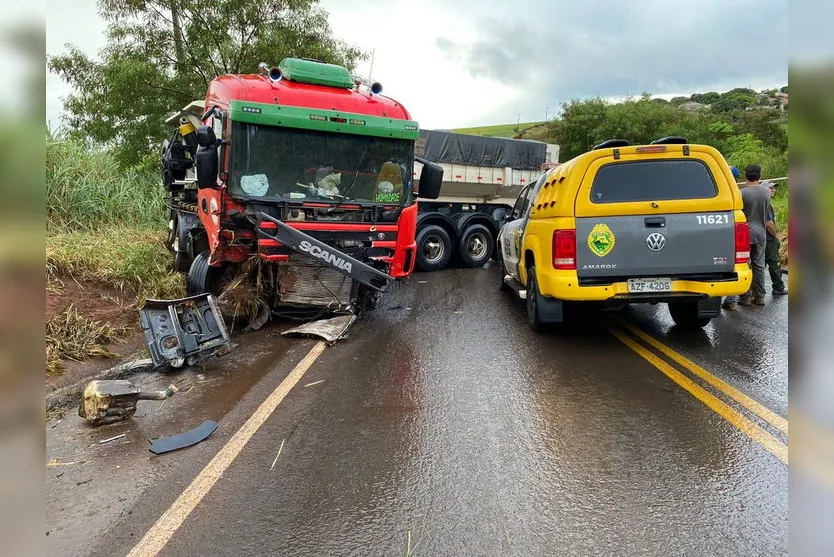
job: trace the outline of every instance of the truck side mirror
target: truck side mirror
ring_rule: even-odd
[[[213,128],[207,125],[202,125],[197,128],[196,134],[198,145],[202,147],[207,147],[212,146],[216,144],[216,135]]]
[[[443,169],[441,166],[416,156],[415,160],[422,163],[423,167],[420,175],[418,195],[420,198],[431,199],[437,199],[439,196],[443,179]]]
[[[202,146],[197,149],[195,159],[196,167],[197,187],[201,189],[209,187],[214,187],[217,185],[218,169],[219,165],[217,148],[214,146]]]

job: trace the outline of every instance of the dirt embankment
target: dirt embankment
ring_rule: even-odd
[[[61,363],[50,366],[49,354],[47,360],[46,388],[47,392],[69,385],[115,365],[122,359],[142,352],[145,348],[144,337],[140,327],[138,313],[135,305],[136,293],[130,288],[120,290],[104,284],[78,280],[69,276],[61,276],[49,282],[46,294],[47,350],[52,344],[53,350],[65,354],[74,350],[88,355],[77,360],[64,356],[59,358]]]

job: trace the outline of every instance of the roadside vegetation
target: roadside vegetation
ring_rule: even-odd
[[[135,297],[136,304],[147,298],[175,298],[184,295],[184,277],[171,269],[171,257],[165,246],[166,228],[164,197],[157,171],[150,162],[124,169],[120,167],[113,152],[105,149],[92,149],[80,142],[62,137],[47,137],[46,168],[46,263],[47,299],[64,297],[64,281],[71,280],[88,287],[108,287]],[[68,307],[48,318],[46,326],[46,369],[48,374],[60,373],[63,360],[82,360],[92,356],[112,357],[116,355],[105,346],[130,333],[132,329],[114,326],[84,314],[71,302]]]

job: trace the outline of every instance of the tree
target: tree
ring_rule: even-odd
[[[327,12],[317,6],[317,0],[219,0],[197,3],[180,0],[99,0],[100,15],[108,22],[108,44],[100,53],[101,61],[93,60],[69,44],[65,54],[47,58],[48,68],[73,86],[74,91],[65,101],[65,122],[71,129],[71,134],[116,147],[119,160],[123,165],[136,163],[155,148],[166,134],[165,117],[193,100],[203,98],[208,84],[215,76],[226,73],[255,73],[259,61],[275,65],[284,57],[308,57],[342,65],[352,70],[365,54],[333,37],[327,19]]]
[[[716,112],[724,113],[728,113],[745,110],[747,108],[756,104],[757,100],[755,93],[751,94],[742,89],[735,89],[721,95],[720,98],[711,105],[711,109]]]
[[[716,92],[709,92],[705,93],[698,93],[690,95],[690,100],[694,102],[698,102],[702,104],[710,105],[714,103],[720,99],[720,94]]]

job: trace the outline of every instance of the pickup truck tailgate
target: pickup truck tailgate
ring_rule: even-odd
[[[734,271],[735,251],[735,224],[732,210],[722,212],[588,217],[576,218],[577,252],[577,272],[580,279],[592,277],[673,277],[677,275],[693,275],[727,273]]]

